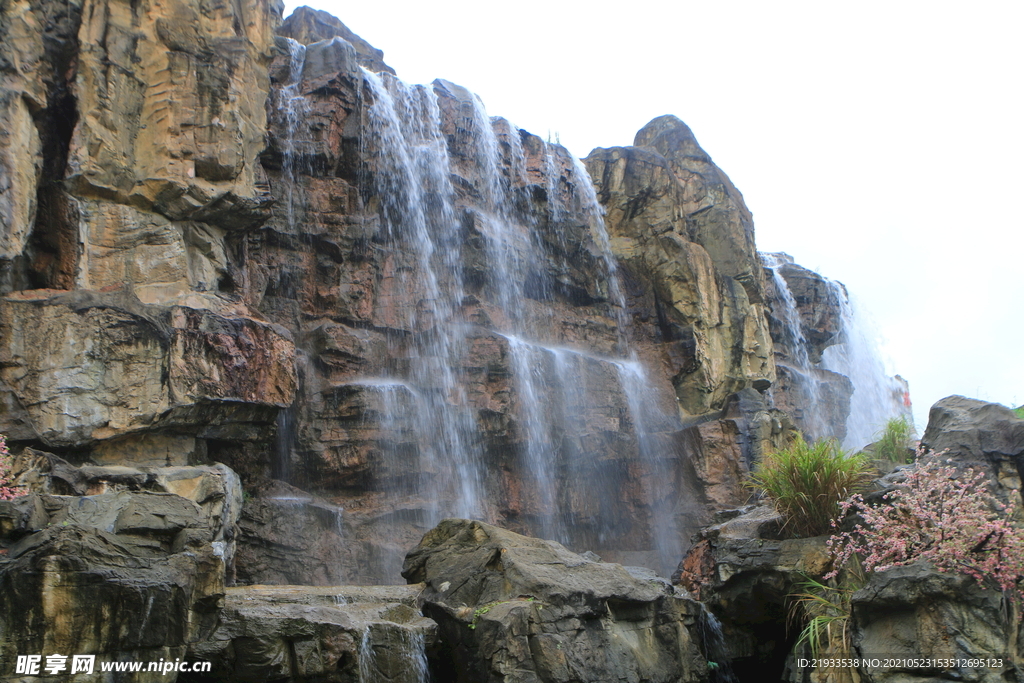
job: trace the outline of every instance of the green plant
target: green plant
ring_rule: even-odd
[[[1018,418],[1020,418],[1024,419],[1024,405],[1021,406],[1014,409],[1013,410],[1013,411]]]
[[[750,478],[748,484],[752,488],[760,489],[773,503],[778,511],[786,519],[785,528],[797,536],[814,536],[827,533],[830,529],[830,522],[840,511],[840,503],[865,487],[873,470],[868,458],[861,454],[846,454],[834,439],[823,439],[810,446],[799,434],[789,447],[766,455]]]
[[[905,416],[888,418],[874,445],[875,456],[881,461],[893,464],[906,464],[914,461],[913,450],[915,431],[912,422]]]
[[[817,658],[823,652],[838,655],[850,652],[850,641],[849,620],[851,612],[851,598],[855,588],[826,584],[807,576],[799,586],[800,592],[791,595],[790,619],[794,621],[803,621],[804,625],[798,637],[795,647],[809,646],[812,657]]]

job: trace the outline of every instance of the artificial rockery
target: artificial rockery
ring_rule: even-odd
[[[283,23],[276,3],[4,0],[0,10],[0,431],[11,445],[20,497],[0,504],[0,677],[12,679],[18,655],[93,654],[101,661],[209,660],[210,674],[179,673],[181,679],[389,681],[701,681],[729,676],[725,661],[774,662],[792,643],[773,633],[787,585],[786,551],[772,564],[722,541],[741,526],[760,549],[772,524],[734,523],[701,531],[673,586],[668,580],[695,532],[749,499],[742,481],[759,454],[784,444],[796,430],[844,437],[862,384],[828,354],[851,341],[844,289],[778,255],[758,255],[744,199],[677,118],[660,116],[642,129],[631,147],[597,149],[580,163],[565,150],[487,113],[472,92],[446,81],[412,87],[399,81],[377,51],[329,15],[302,7]],[[729,614],[747,585],[770,590]],[[698,596],[702,587],[732,640]],[[881,382],[881,404],[902,387]],[[169,680],[143,671],[120,677]]]

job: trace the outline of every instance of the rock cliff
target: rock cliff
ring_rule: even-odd
[[[742,479],[756,455],[788,438],[802,401],[776,349],[778,306],[754,242],[752,217],[739,192],[676,117],[659,117],[639,131],[633,147],[595,150],[582,165],[565,150],[486,112],[476,95],[448,81],[410,87],[394,77],[382,54],[328,14],[302,7],[283,23],[276,3],[26,1],[3,4],[2,119],[7,130],[0,148],[0,429],[14,445],[41,448],[77,463],[180,466],[222,462],[238,471],[252,501],[242,519],[239,577],[253,581],[294,581],[309,553],[317,558],[305,581],[395,582],[404,552],[444,516],[472,517],[664,570],[674,566],[689,534],[712,510],[743,501]],[[817,306],[808,341],[814,358],[835,336],[838,320],[829,306]],[[840,425],[847,386],[836,376],[833,423]],[[298,533],[300,517],[324,533]]]
[[[846,291],[780,255],[757,254],[751,215],[741,195],[677,117],[656,117],[625,147],[595,150],[584,160],[487,112],[475,94],[446,80],[413,87],[398,80],[379,52],[330,15],[302,7],[282,24],[278,3],[205,0],[7,0],[0,3],[0,427],[17,453],[15,474],[33,493],[0,504],[0,658],[55,650],[140,659],[188,657],[210,661],[231,680],[373,681],[462,680],[729,680],[726,657],[750,680],[791,658],[793,639],[784,635],[785,601],[802,572],[820,575],[827,560],[820,541],[778,539],[778,520],[762,507],[729,512],[747,500],[744,479],[756,457],[802,431],[841,436],[858,401],[878,402],[829,357],[850,341]],[[990,407],[955,398],[936,406],[926,442],[954,447],[965,463],[984,465],[1005,496],[1023,472],[1017,419]],[[923,572],[877,579],[854,598],[859,643],[872,644],[964,586]],[[997,603],[979,591],[964,609],[949,599],[915,637],[993,618]],[[679,570],[680,589],[635,564],[664,571],[675,566],[696,530],[708,522]],[[978,628],[983,645],[934,652],[974,657],[1009,632]],[[413,586],[309,588],[310,584],[395,583],[403,575]],[[698,598],[723,611],[724,631]]]

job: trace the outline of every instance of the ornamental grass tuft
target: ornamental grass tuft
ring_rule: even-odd
[[[905,416],[889,418],[878,437],[874,445],[874,453],[880,461],[892,464],[906,464],[914,462],[914,441],[915,431],[912,422]]]
[[[802,436],[798,436],[789,447],[766,455],[751,476],[748,485],[762,491],[773,503],[778,512],[785,518],[785,530],[796,537],[808,537],[830,533],[830,521],[839,515],[841,503],[852,495],[865,489],[874,471],[869,459],[861,454],[846,454],[835,439],[822,439],[813,444],[806,443]]]

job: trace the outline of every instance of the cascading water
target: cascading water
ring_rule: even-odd
[[[793,400],[793,413],[799,418],[802,430],[810,441],[835,435],[823,408],[819,376],[819,364],[812,362],[809,353],[809,344],[803,332],[803,326],[797,304],[789,285],[782,274],[781,268],[787,261],[777,254],[763,253],[760,258],[770,272],[779,303],[779,310],[775,311],[777,319],[781,322],[781,338],[775,340],[776,356],[776,367],[794,375],[790,384],[797,395]]]
[[[729,658],[729,649],[723,631],[721,621],[701,602],[698,618],[698,626],[702,641],[704,653],[709,663],[710,679],[714,683],[738,683],[738,679],[733,671]]]
[[[433,522],[445,514],[479,518],[484,515],[479,454],[475,442],[476,426],[454,371],[465,352],[465,340],[455,315],[462,295],[458,246],[459,238],[446,142],[440,128],[440,116],[434,92],[423,86],[409,87],[397,79],[364,71],[364,78],[374,98],[368,112],[366,153],[373,159],[375,192],[380,199],[382,221],[391,243],[409,243],[418,262],[395,273],[395,291],[418,293],[417,305],[393,312],[394,327],[407,331],[392,343],[407,345],[410,362],[409,378],[416,389],[414,420],[421,471],[437,473],[426,481],[425,498],[436,503],[447,502],[445,509],[435,509]]]
[[[285,38],[289,51],[289,66],[287,78],[284,84],[276,90],[276,108],[284,117],[285,136],[283,140],[284,146],[282,150],[282,174],[285,180],[285,191],[286,219],[289,227],[294,227],[298,222],[297,205],[297,176],[308,169],[301,168],[297,165],[302,157],[296,151],[296,134],[310,110],[308,101],[301,92],[301,85],[306,53],[306,46],[290,38]]]
[[[797,376],[787,390],[796,395],[787,397],[810,439],[842,434],[843,447],[848,450],[858,450],[875,439],[888,418],[909,413],[906,385],[886,374],[884,364],[879,357],[877,337],[852,305],[845,287],[824,277],[820,278],[827,291],[826,300],[833,303],[838,315],[838,328],[821,353],[821,362],[812,362],[809,352],[810,344],[804,334],[800,312],[790,287],[782,273],[783,266],[793,261],[787,256],[776,254],[760,254],[764,265],[770,270],[777,295],[776,319],[781,323],[780,338],[775,340],[777,352],[776,365]],[[836,415],[829,415],[828,385],[836,383],[832,377],[846,377],[853,386],[841,431],[834,422]]]
[[[853,450],[862,448],[877,439],[887,420],[902,415],[912,420],[908,388],[899,378],[887,375],[883,361],[878,354],[879,343],[877,335],[838,283],[830,283],[845,296],[839,296],[842,328],[841,341],[825,349],[822,355],[822,365],[828,369],[849,377],[855,388],[851,400],[844,447]]]
[[[373,248],[383,254],[377,321],[386,332],[389,361],[374,375],[318,388],[362,397],[364,420],[379,427],[377,454],[371,458],[370,485],[399,516],[422,512],[417,524],[429,526],[449,515],[496,521],[495,458],[501,449],[481,443],[480,412],[465,389],[465,370],[473,342],[485,336],[504,344],[512,416],[509,461],[523,487],[514,506],[518,529],[560,541],[577,550],[631,546],[646,553],[642,560],[668,573],[678,560],[681,544],[666,463],[679,456],[675,445],[653,433],[679,430],[678,418],[659,410],[636,352],[630,349],[627,312],[600,206],[586,170],[559,147],[523,148],[524,134],[504,119],[489,119],[479,99],[452,85],[408,86],[392,76],[364,71],[360,151],[364,197],[380,218]],[[307,156],[294,136],[310,106],[300,92],[304,47],[290,40],[291,60],[287,81],[276,92],[281,139],[284,217],[291,233],[301,232],[303,207],[296,176],[312,173],[299,162]],[[572,348],[535,303],[571,292],[603,322],[610,338],[599,344],[600,351]],[[395,581],[407,546],[393,543],[394,548],[372,551],[361,580]],[[450,96],[456,90],[460,108],[454,134],[444,130],[439,96]],[[619,505],[628,500],[646,527],[639,534],[625,523]],[[589,259],[598,280],[578,283],[579,258]],[[546,211],[538,214],[533,186],[545,192]],[[477,301],[477,318],[466,318],[466,301]],[[387,538],[386,520],[376,532]],[[478,257],[471,273],[466,263]]]

